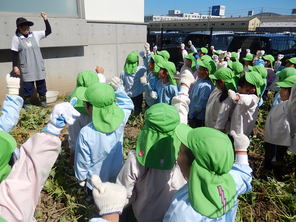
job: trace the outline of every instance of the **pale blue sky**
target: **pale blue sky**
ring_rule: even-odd
[[[150,14],[158,15],[162,15],[167,14],[168,10],[173,9],[178,9],[184,12],[198,12],[202,14],[208,14],[209,7],[215,5],[226,5],[226,16],[247,16],[247,12],[250,10],[254,10],[255,13],[259,13],[263,9],[264,12],[275,12],[281,14],[286,14],[290,15],[293,8],[296,8],[296,0],[145,0],[145,15],[152,15]]]

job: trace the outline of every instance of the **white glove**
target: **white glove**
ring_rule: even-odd
[[[156,53],[157,49],[157,45],[156,44],[153,48],[153,52]]]
[[[196,81],[195,80],[195,79],[191,72],[190,72],[187,70],[186,70],[182,72],[180,76],[180,81],[181,85],[182,83],[186,85],[189,89],[191,85],[191,84]]]
[[[150,52],[150,45],[147,41],[144,45],[144,48],[146,52]]]
[[[241,53],[242,49],[240,47],[237,51],[237,53]]]
[[[190,39],[188,42],[189,47],[190,46],[192,45],[192,41]]]
[[[181,84],[180,89],[178,94],[185,95],[189,95],[189,87],[182,85]]]
[[[185,44],[183,43],[181,43],[180,46],[182,50],[185,49]]]
[[[156,100],[158,97],[157,93],[155,91],[151,91],[150,96],[152,99]]]
[[[214,46],[210,46],[210,50],[213,51],[214,50]]]
[[[93,192],[93,196],[95,203],[98,208],[100,212],[100,215],[104,215],[114,213],[121,213],[123,209],[127,202],[127,192],[125,187],[121,185],[113,183],[108,182],[102,183],[101,179],[96,175],[92,175]]]
[[[82,187],[85,187],[86,182],[85,181],[81,181],[80,183],[79,181],[79,185]]]
[[[232,90],[228,90],[228,95],[233,101],[237,101],[237,93],[236,93]]]
[[[64,102],[54,106],[54,108],[50,116],[50,120],[46,127],[41,132],[45,132],[58,136],[66,124],[71,125],[75,122],[76,118],[80,116],[80,114],[69,102]]]
[[[247,150],[250,144],[250,140],[249,139],[246,135],[242,133],[240,134],[236,134],[236,132],[232,130],[230,133],[231,137],[232,136],[234,140],[234,147],[236,152],[247,152]]]
[[[188,120],[188,116],[189,108],[190,98],[189,100],[188,94],[186,95],[178,93],[180,94],[172,98],[172,100],[171,105],[175,107],[179,113],[180,118],[180,122],[186,124],[187,124]]]
[[[119,78],[116,76],[114,76],[111,80],[109,84],[115,91],[121,86],[121,82],[120,78]]]
[[[8,94],[13,95],[19,95],[20,81],[19,75],[14,77],[9,74],[7,74],[6,77],[6,85],[8,90]]]
[[[147,83],[147,77],[146,72],[141,78],[140,76],[140,80],[141,84],[146,85]]]

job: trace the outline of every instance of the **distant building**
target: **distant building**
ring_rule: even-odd
[[[222,12],[221,16],[209,15],[203,15],[199,13],[194,12],[188,13],[181,13],[181,11],[179,10],[169,10],[167,15],[149,15],[144,17],[144,21],[146,22],[161,21],[171,21],[182,20],[201,19],[216,18],[220,18],[222,15],[222,13],[224,17],[224,15]]]
[[[285,32],[296,32],[296,15],[281,15],[269,13],[261,13],[263,14],[259,14],[258,17],[261,21],[262,23],[256,29],[257,32],[270,32],[274,33]]]
[[[261,21],[256,17],[244,17],[240,18],[239,17],[235,18],[218,18],[198,19],[194,19],[183,21],[185,20],[171,21],[156,21],[148,23],[148,28],[152,31],[160,31],[161,29],[164,31],[169,30],[192,31],[209,31],[212,27],[213,31],[229,31],[242,32],[255,31],[258,26],[259,28]]]

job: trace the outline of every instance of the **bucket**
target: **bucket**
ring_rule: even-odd
[[[47,91],[46,95],[46,99],[47,101],[45,102],[49,103],[53,103],[58,100],[57,99],[57,98],[59,94],[59,91]]]

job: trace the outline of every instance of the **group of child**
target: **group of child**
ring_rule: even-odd
[[[80,185],[92,193],[101,217],[91,219],[90,222],[107,221],[118,221],[121,213],[121,221],[153,222],[158,221],[235,221],[238,204],[238,195],[251,191],[252,170],[249,166],[247,151],[250,143],[249,138],[256,123],[260,106],[270,90],[279,90],[279,95],[267,117],[265,129],[265,166],[279,176],[283,163],[283,158],[295,135],[296,77],[296,57],[286,61],[286,68],[277,63],[278,72],[273,71],[274,59],[271,55],[264,55],[264,51],[259,50],[255,56],[248,51],[243,59],[244,65],[239,62],[241,51],[229,53],[211,48],[211,53],[205,48],[196,49],[190,41],[189,53],[185,48],[185,44],[181,44],[181,52],[184,57],[184,65],[178,73],[175,64],[169,61],[171,55],[166,51],[151,50],[148,43],[144,44],[145,51],[139,53],[135,51],[128,54],[120,78],[114,76],[109,83],[104,83],[101,66],[96,68],[96,72],[85,71],[78,74],[76,87],[70,101],[55,106],[46,127],[41,132],[34,135],[20,147],[12,169],[9,165],[9,161],[15,150],[16,142],[8,133],[17,124],[19,111],[22,105],[22,99],[17,96],[7,96],[0,121],[0,215],[0,221],[34,221],[33,216],[42,188],[59,153],[61,144],[58,137],[65,125],[69,125],[69,141],[70,147],[75,156],[74,163],[75,175]],[[133,110],[137,114],[142,111],[144,97],[147,107],[144,117],[144,124],[139,133],[135,149],[130,151],[125,162],[123,158],[123,146],[124,128]],[[126,209],[131,209],[135,218],[131,218]],[[142,56],[144,66],[139,65]]]

